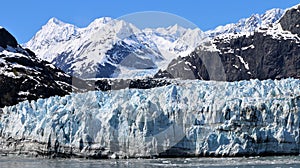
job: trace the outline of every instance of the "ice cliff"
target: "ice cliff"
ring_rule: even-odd
[[[43,156],[82,157],[102,158],[113,157],[185,156],[232,156],[255,155],[300,154],[299,126],[300,108],[300,80],[292,79],[283,80],[269,80],[263,81],[255,80],[235,82],[195,81],[178,81],[172,85],[143,90],[135,89],[128,89],[104,92],[100,91],[69,95],[64,97],[53,97],[30,102],[26,101],[0,110],[0,154],[19,154]]]

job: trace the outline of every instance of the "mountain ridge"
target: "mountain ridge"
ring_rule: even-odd
[[[284,14],[285,10],[277,8],[275,8],[269,10],[262,14],[254,14],[247,18],[240,19],[239,21],[235,23],[231,23],[221,26],[216,27],[215,29],[206,31],[206,32],[209,36],[214,37],[221,34],[236,33],[254,32],[258,28],[262,27],[266,28],[277,22],[282,16]]]
[[[62,69],[69,74],[84,78],[130,78],[151,77],[155,75],[160,69],[164,70],[171,61],[179,56],[187,56],[197,47],[217,36],[235,33],[247,33],[256,31],[261,27],[268,27],[277,21],[283,14],[285,10],[277,9],[271,9],[260,15],[255,14],[246,19],[242,19],[237,23],[218,27],[214,30],[203,32],[199,28],[193,29],[184,28],[178,25],[170,26],[166,28],[159,28],[149,29],[151,28],[139,29],[129,23],[120,20],[116,20],[109,17],[104,17],[96,19],[84,28],[79,28],[73,25],[60,21],[55,18],[51,18],[45,26],[28,42],[24,46],[32,49],[41,58],[51,62]],[[139,65],[131,65],[126,62],[134,63],[133,59],[139,60],[143,63]],[[120,25],[121,29],[116,28],[116,25]],[[119,61],[111,61],[116,59],[117,56]],[[113,30],[116,32],[110,32],[107,30]],[[54,23],[58,24],[52,25]]]
[[[75,26],[68,24],[64,24],[55,31],[55,33],[51,33],[53,29],[58,28],[55,26],[51,26],[54,19],[51,20],[27,43],[23,46],[30,48],[38,54],[42,59],[46,59],[70,74],[74,73],[75,76],[87,78],[84,74],[88,72],[93,72],[87,77],[129,77],[149,75],[154,75],[161,66],[161,65],[166,64],[178,54],[178,52],[186,51],[189,46],[182,41],[178,35],[182,35],[185,33],[193,33],[200,39],[202,35],[201,30],[197,29],[194,33],[192,30],[185,29],[177,25],[170,27],[168,32],[164,32],[169,36],[170,39],[163,39],[162,43],[174,43],[172,45],[175,51],[169,51],[158,45],[158,42],[151,39],[151,33],[155,34],[154,30],[149,29],[146,31],[138,29],[133,25],[122,20],[117,20],[105,17],[97,19],[84,28],[78,28]],[[135,57],[146,64],[151,63],[152,70],[148,69],[149,65],[145,65],[145,69],[139,68],[134,68],[138,65],[128,66],[120,65],[120,62],[110,62],[111,58],[115,57],[114,54],[120,54],[116,52],[126,48],[128,50],[126,55],[119,56],[123,62],[128,62],[126,58]],[[66,35],[61,39],[55,38],[57,33]],[[187,53],[191,52],[194,47],[190,47]],[[60,60],[64,61],[68,68],[64,65]],[[193,39],[193,45],[197,45]],[[116,71],[110,72],[113,68]],[[85,71],[81,75],[81,70]],[[49,26],[51,31],[46,28]],[[187,35],[185,38],[192,37]],[[44,41],[49,42],[51,43],[45,43]],[[108,66],[107,70],[104,69]],[[115,53],[110,51],[116,51]]]

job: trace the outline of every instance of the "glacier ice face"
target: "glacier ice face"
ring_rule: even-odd
[[[177,81],[172,85],[144,90],[132,89],[104,92],[100,91],[69,95],[64,97],[53,97],[30,102],[26,101],[14,106],[4,108],[0,110],[0,153],[9,154],[28,154],[37,155],[93,157],[97,158],[108,157],[139,157],[162,156],[230,156],[276,154],[300,154],[299,146],[300,86],[300,80],[290,79],[284,80],[271,80],[261,81],[257,80],[234,82],[195,81]]]

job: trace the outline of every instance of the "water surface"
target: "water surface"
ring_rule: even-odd
[[[205,167],[211,167],[216,168],[220,167],[225,168],[225,167],[234,168],[238,167],[245,168],[300,168],[300,156],[277,156],[275,157],[266,157],[234,158],[177,158],[149,159],[107,160],[98,160],[76,159],[46,159],[36,158],[14,157],[0,157],[0,167],[3,168],[69,168],[129,168],[133,168],[137,167],[142,168],[170,167],[186,167],[190,168]]]

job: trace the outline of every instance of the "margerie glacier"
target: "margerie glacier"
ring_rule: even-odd
[[[96,91],[79,94],[73,94],[63,97],[53,97],[30,102],[26,101],[14,106],[6,107],[1,111],[0,130],[1,134],[0,143],[0,153],[5,154],[24,154],[40,156],[69,156],[98,158],[168,156],[234,156],[257,155],[300,154],[299,124],[300,110],[300,80],[294,79],[285,79],[283,80],[267,80],[263,81],[255,80],[235,82],[195,81],[175,81],[172,85],[144,90],[132,89],[126,89],[108,92]]]
[[[45,28],[52,31],[40,31],[30,44],[47,52],[47,47],[54,46],[60,53],[47,57],[53,63],[69,61],[64,70],[74,66],[73,71],[85,65],[87,71],[93,70],[92,63],[100,67],[101,75],[111,76],[124,74],[132,61],[141,62],[132,69],[134,74],[145,75],[144,70],[152,72],[158,69],[162,61],[171,61],[166,71],[160,71],[161,82],[149,78],[144,81],[138,80],[130,84],[135,87],[144,89],[127,89],[117,86],[125,83],[123,79],[115,80],[116,86],[111,81],[89,81],[77,80],[78,89],[74,88],[74,76],[66,74],[48,62],[37,59],[46,55],[36,55],[28,49],[23,49],[4,28],[0,28],[0,65],[0,84],[1,107],[6,106],[0,109],[0,153],[4,155],[17,154],[36,156],[66,157],[110,158],[167,156],[243,156],[256,155],[299,154],[300,76],[300,26],[300,6],[299,5],[285,11],[273,10],[261,16],[255,15],[236,24],[220,27],[208,35],[210,39],[199,46],[203,33],[199,29],[191,30],[184,30],[178,26],[141,32],[132,24],[107,18],[97,20],[85,29],[80,29],[52,18]],[[181,48],[177,40],[190,42],[190,46],[197,45],[196,50],[187,56],[172,60],[161,56],[160,51],[168,42],[170,32],[175,34],[170,40],[178,39],[169,47],[175,52],[185,52],[189,50],[176,50]],[[212,70],[205,66],[205,59],[213,56],[221,59],[224,71],[213,71],[220,66],[214,66]],[[191,73],[194,79],[211,79],[216,74],[208,72],[215,72],[233,82],[223,82],[180,79],[189,79]],[[35,86],[23,84],[19,89],[15,83],[21,83],[25,80],[33,80],[41,86],[37,93],[30,90]],[[111,28],[103,32],[109,35],[108,39],[100,33],[95,37],[93,31],[100,29],[97,25],[109,24]],[[85,91],[91,88],[90,82],[94,82],[97,88],[110,91],[92,91],[84,93],[70,94],[71,90]],[[100,60],[94,60],[93,53],[99,52],[103,54]],[[43,95],[49,88],[53,88],[52,94],[62,96]],[[166,43],[156,44],[161,38],[167,36]],[[80,39],[82,31],[90,35]],[[63,86],[68,93],[61,93]],[[79,56],[91,56],[82,60]],[[55,30],[48,25],[55,26]],[[10,102],[3,102],[12,98]],[[208,59],[214,63],[214,59]],[[48,32],[58,32],[54,34]]]

